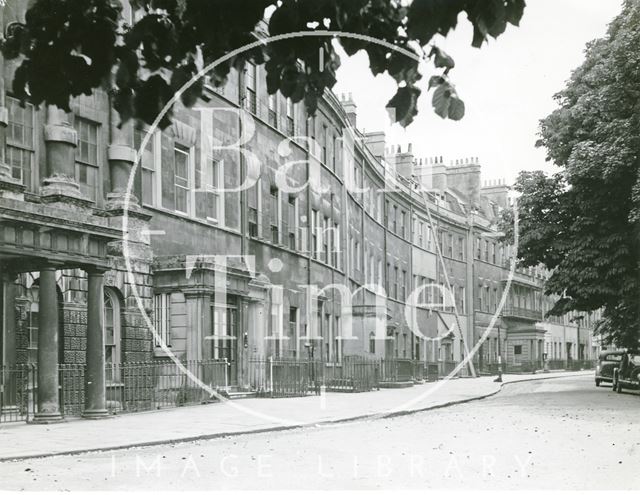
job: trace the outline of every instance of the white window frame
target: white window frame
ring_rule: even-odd
[[[171,348],[172,344],[171,311],[171,293],[161,293],[155,295],[153,300],[154,306],[154,325],[156,333],[159,338],[154,337],[154,348],[161,349],[160,340],[164,341],[166,347]]]
[[[216,158],[209,153],[201,164],[200,189],[207,193],[214,194],[216,199],[216,206],[217,218],[206,215],[206,220],[220,225],[224,225],[225,213],[224,188],[224,161]],[[209,170],[202,170],[203,167],[209,167],[210,163],[215,168],[215,180],[218,188],[217,190],[209,180],[213,177]]]
[[[144,194],[143,181],[141,185],[141,195],[140,200],[143,205],[156,207],[160,205],[161,201],[162,184],[161,163],[161,132],[157,129],[151,137],[149,141],[152,148],[153,160],[153,170],[143,166],[143,162],[140,162],[141,176],[142,178],[143,170],[149,170],[153,173],[152,186],[152,191],[153,199],[151,203],[144,202]],[[134,128],[133,135],[134,150],[137,154],[139,151],[135,146],[135,134],[136,130]],[[141,133],[146,134],[147,130],[140,130]]]
[[[178,142],[175,142],[173,147],[174,159],[174,175],[173,179],[174,195],[174,206],[173,211],[178,214],[190,217],[195,217],[195,190],[194,186],[195,178],[195,163],[194,146],[186,146]],[[176,185],[176,173],[175,158],[176,152],[184,153],[187,157],[187,186],[182,188],[187,190],[187,199],[186,212],[177,209],[176,204],[176,198],[175,191],[177,187],[182,187]]]

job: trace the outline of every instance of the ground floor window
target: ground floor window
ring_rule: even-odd
[[[106,381],[118,381],[119,377],[120,353],[120,304],[117,295],[110,289],[105,289],[104,296],[104,334],[105,356],[105,362],[107,369]]]
[[[157,294],[154,298],[154,323],[156,334],[154,337],[154,345],[156,348],[160,348],[163,341],[166,347],[171,347],[171,319],[170,294]]]

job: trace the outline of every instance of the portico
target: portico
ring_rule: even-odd
[[[86,417],[101,417],[107,414],[105,403],[105,362],[103,308],[104,274],[110,267],[107,255],[107,244],[119,238],[119,232],[108,226],[107,219],[93,215],[91,209],[79,204],[62,206],[51,204],[44,204],[0,197],[0,266],[2,273],[2,366],[10,370],[17,365],[15,299],[17,275],[21,273],[38,272],[38,294],[39,312],[37,336],[36,389],[35,422],[46,423],[60,420],[59,373],[59,343],[60,337],[59,305],[56,271],[68,269],[83,269],[88,275],[87,302],[87,334],[84,406]],[[12,376],[10,372],[2,377],[5,389],[10,389]]]

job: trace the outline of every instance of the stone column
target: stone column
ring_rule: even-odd
[[[2,365],[6,371],[3,375],[1,384],[4,391],[4,398],[2,406],[2,412],[16,410],[16,376],[14,371],[16,366],[16,338],[15,329],[16,325],[15,302],[15,290],[14,275],[10,274],[4,274],[2,280],[2,314],[3,318],[2,325]]]
[[[46,423],[61,420],[59,405],[58,347],[59,320],[58,315],[58,301],[56,287],[56,268],[45,268],[40,271],[39,290],[39,318],[37,363],[38,367],[37,374],[38,383],[37,388],[37,411],[33,422]]]
[[[69,199],[91,201],[82,196],[78,185],[75,179],[75,149],[77,145],[77,132],[69,123],[65,112],[54,105],[48,105],[47,110],[47,122],[44,129],[45,148],[46,154],[47,175],[42,182],[41,194],[44,202],[57,202]]]
[[[132,188],[128,191],[128,186],[136,156],[136,151],[132,145],[133,126],[130,122],[120,125],[120,115],[113,107],[113,103],[110,98],[110,144],[107,151],[108,157],[111,189],[107,196],[106,210],[120,210],[126,205],[128,209],[139,210],[138,198],[134,195],[135,187],[135,180],[132,184]],[[139,163],[136,174],[141,174]],[[127,198],[127,191],[131,194]],[[128,203],[124,202],[128,199]]]
[[[108,417],[106,406],[104,324],[104,271],[92,269],[88,273],[87,324],[86,363],[85,380],[85,406],[83,414],[83,418],[94,419]]]
[[[6,140],[6,129],[8,125],[8,110],[6,106],[4,76],[4,58],[0,52],[0,198],[6,198],[22,200],[24,197],[24,190],[27,188],[18,180],[13,178],[11,168],[6,162],[5,150]],[[0,27],[4,34],[4,12],[6,8],[2,6],[0,9]]]

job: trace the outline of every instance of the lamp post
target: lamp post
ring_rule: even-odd
[[[498,324],[497,328],[498,332],[498,365],[498,375],[494,382],[501,383],[502,381],[502,365],[501,348],[501,344],[500,327]]]
[[[580,328],[581,322],[584,318],[584,316],[583,315],[579,315],[572,318],[571,317],[570,322],[575,323],[573,322],[577,323],[577,354],[578,362],[582,360],[581,352],[580,337]],[[581,366],[580,362],[579,365]]]
[[[315,373],[313,359],[314,359],[315,341],[313,340],[305,342],[304,346],[307,350],[310,369],[310,378],[315,388]]]

